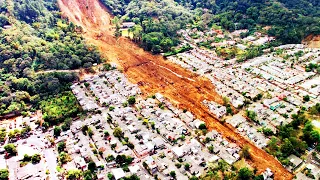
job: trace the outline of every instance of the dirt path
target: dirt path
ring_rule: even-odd
[[[88,42],[97,46],[104,57],[122,67],[126,76],[134,83],[137,83],[145,94],[153,94],[157,92],[161,93],[180,108],[187,109],[193,113],[199,118],[204,119],[210,129],[215,129],[226,137],[231,137],[241,146],[248,144],[250,147],[254,166],[258,168],[259,173],[263,172],[268,166],[275,174],[275,179],[284,179],[282,180],[292,179],[292,175],[282,167],[280,163],[264,151],[256,147],[246,139],[234,132],[232,128],[223,125],[209,112],[207,108],[203,106],[201,102],[205,99],[222,103],[222,98],[215,92],[214,87],[209,80],[198,76],[176,65],[164,60],[162,56],[155,56],[143,50],[127,39],[121,38],[117,40],[113,37],[113,33],[110,27],[110,17],[105,8],[96,0],[58,0],[59,6],[64,16],[69,18],[74,23],[83,27],[84,31],[83,35]]]
[[[43,74],[57,72],[64,72],[69,73],[70,72],[79,73],[80,71],[80,69],[76,69],[74,70],[51,70],[39,71],[35,73],[38,74]]]

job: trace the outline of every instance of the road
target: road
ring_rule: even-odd
[[[49,148],[44,150],[44,154],[46,161],[50,174],[50,180],[58,180],[57,176],[55,172],[56,172],[57,163],[56,156],[53,150],[54,149]]]

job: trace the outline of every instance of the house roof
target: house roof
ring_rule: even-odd
[[[179,157],[182,157],[184,155],[183,148],[179,147],[173,147],[172,150],[173,153]]]
[[[291,155],[287,158],[289,159],[291,163],[293,163],[295,167],[300,165],[302,162],[302,160],[296,156],[292,154],[293,155]]]
[[[113,175],[114,175],[115,179],[117,180],[122,178],[125,177],[125,174],[122,168],[115,168],[117,169],[113,169],[111,170]]]

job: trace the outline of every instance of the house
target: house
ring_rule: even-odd
[[[264,180],[272,180],[273,179],[273,175],[274,175],[271,170],[272,169],[267,168],[265,172],[263,172],[263,175],[262,173]]]
[[[296,179],[299,180],[311,180],[311,178],[307,177],[304,173],[300,172],[296,174]]]
[[[242,123],[246,122],[246,120],[242,115],[238,114],[236,115],[235,115],[231,118],[227,120],[227,123],[231,124],[233,127],[237,127],[238,126]]]
[[[155,144],[155,148],[158,149],[164,149],[166,147],[165,143],[163,139],[159,137],[157,137],[151,141]]]
[[[136,25],[135,24],[134,22],[124,22],[123,24],[122,22],[121,28],[125,28],[125,29],[127,28],[131,28]]]
[[[149,156],[145,158],[144,165],[146,169],[151,173],[149,174],[154,174],[158,171],[158,167],[156,163],[152,157],[150,156]]]
[[[216,155],[212,155],[210,159],[207,161],[211,163],[216,162],[220,159],[220,157]]]
[[[173,154],[178,158],[180,158],[184,156],[185,154],[182,147],[173,147],[172,150]]]
[[[79,157],[74,158],[74,161],[76,165],[76,167],[80,169],[85,170],[85,169],[87,165],[84,159],[83,158],[78,156]]]
[[[299,167],[303,162],[303,160],[292,154],[292,156],[291,154],[288,158],[290,162],[292,164],[291,168],[292,166],[292,171],[293,171]]]
[[[126,175],[123,170],[122,168],[114,168],[116,169],[112,169],[111,171],[115,179],[118,180],[125,177]]]
[[[205,122],[198,119],[194,120],[194,121],[190,123],[190,126],[195,129],[198,129],[199,128],[201,124],[205,124]]]

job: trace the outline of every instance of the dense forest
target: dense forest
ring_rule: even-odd
[[[138,40],[145,49],[157,53],[163,51],[170,51],[172,46],[176,45],[177,38],[176,31],[184,27],[188,24],[198,28],[212,27],[209,25],[216,24],[222,26],[225,30],[233,31],[237,29],[248,29],[252,32],[260,29],[265,26],[271,26],[267,33],[272,36],[275,36],[279,42],[283,44],[294,43],[300,43],[303,38],[310,34],[320,34],[320,1],[312,0],[221,0],[167,0],[163,1],[155,0],[150,1],[144,0],[101,0],[115,15],[120,17],[124,21],[134,21],[137,25],[133,28],[135,40]]]
[[[44,98],[53,95],[69,90],[70,83],[78,79],[77,73],[69,72],[45,72],[48,70],[63,70],[76,69],[82,67],[89,68],[95,63],[100,63],[101,59],[97,50],[93,47],[85,44],[81,36],[81,28],[67,22],[60,17],[60,13],[55,0],[19,0],[15,1],[0,1],[0,32],[0,105],[0,116],[10,113],[24,112],[24,110],[30,109],[34,109],[39,106]]]
[[[140,42],[143,48],[154,53],[158,53],[162,51],[170,51],[172,47],[178,44],[178,41],[176,32],[181,29],[185,27],[188,23],[192,22],[193,18],[192,12],[186,9],[182,6],[178,5],[171,0],[153,1],[148,1],[144,0],[140,1],[134,0],[135,1],[109,0],[100,0],[105,5],[111,10],[113,14],[118,15],[123,22],[130,21],[135,22],[136,26],[133,27],[132,30],[134,37],[134,41]]]

